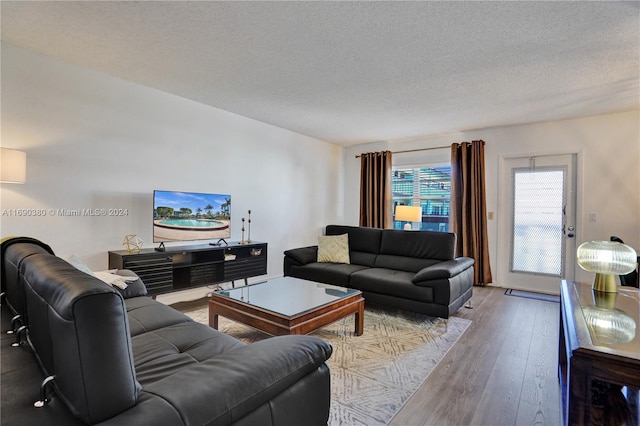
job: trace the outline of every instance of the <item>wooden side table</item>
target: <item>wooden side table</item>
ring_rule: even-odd
[[[559,376],[562,396],[563,416],[563,425],[574,425],[609,424],[608,416],[631,416],[639,425],[638,394],[640,387],[640,294],[637,288],[619,287],[619,293],[607,294],[593,292],[590,284],[562,281],[561,287],[559,345]],[[626,399],[622,399],[623,409],[608,410],[593,406],[593,379],[610,384],[626,387]]]

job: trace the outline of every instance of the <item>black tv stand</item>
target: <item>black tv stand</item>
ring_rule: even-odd
[[[210,242],[209,245],[216,246],[220,246],[223,244],[220,242],[224,242],[227,246],[229,245],[223,237],[216,242]]]
[[[160,247],[143,249],[138,253],[130,253],[125,250],[109,251],[109,269],[131,269],[139,275],[147,288],[149,295],[155,295],[163,293],[225,282],[231,282],[267,274],[267,243],[261,242],[256,242],[241,244],[237,242],[224,242],[228,245],[211,246],[207,244],[188,246],[162,246],[163,252],[157,252]]]
[[[161,242],[159,246],[156,249],[155,247],[155,251],[160,252],[165,252],[166,250],[166,246],[165,248],[164,242]]]

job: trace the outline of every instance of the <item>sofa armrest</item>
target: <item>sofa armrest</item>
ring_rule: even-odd
[[[193,368],[186,368],[179,372],[164,379],[145,386],[143,390],[160,397],[169,402],[185,421],[185,424],[203,424],[214,425],[231,424],[284,392],[308,375],[320,369],[329,375],[324,363],[332,354],[332,347],[327,341],[311,336],[282,336],[263,340],[222,354],[201,363]],[[327,380],[325,389],[309,389],[308,398],[316,398],[320,401],[326,399],[327,415],[330,396],[329,380]]]
[[[475,262],[474,259],[467,257],[460,257],[455,259],[435,264],[424,268],[416,273],[412,279],[412,282],[417,285],[421,285],[422,283],[437,279],[447,279],[455,276],[473,266]]]
[[[303,265],[315,262],[317,261],[317,257],[318,245],[314,246],[310,246],[288,250],[284,252],[285,257],[288,257],[300,265]]]

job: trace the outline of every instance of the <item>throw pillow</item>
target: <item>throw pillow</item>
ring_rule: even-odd
[[[348,238],[348,234],[342,234],[344,235],[328,236],[318,236],[318,249],[317,262],[325,262],[350,264]]]

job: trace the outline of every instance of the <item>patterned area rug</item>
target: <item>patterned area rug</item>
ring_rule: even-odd
[[[367,307],[365,311],[364,334],[359,337],[354,335],[354,317],[350,316],[311,334],[331,342],[334,350],[328,362],[331,372],[332,404],[329,422],[330,426],[357,425],[375,426],[388,424],[400,409],[469,326],[472,321],[455,317],[444,319],[399,311]],[[270,337],[269,335],[219,316],[219,330],[249,343]],[[208,324],[208,307],[184,312],[198,322]]]

